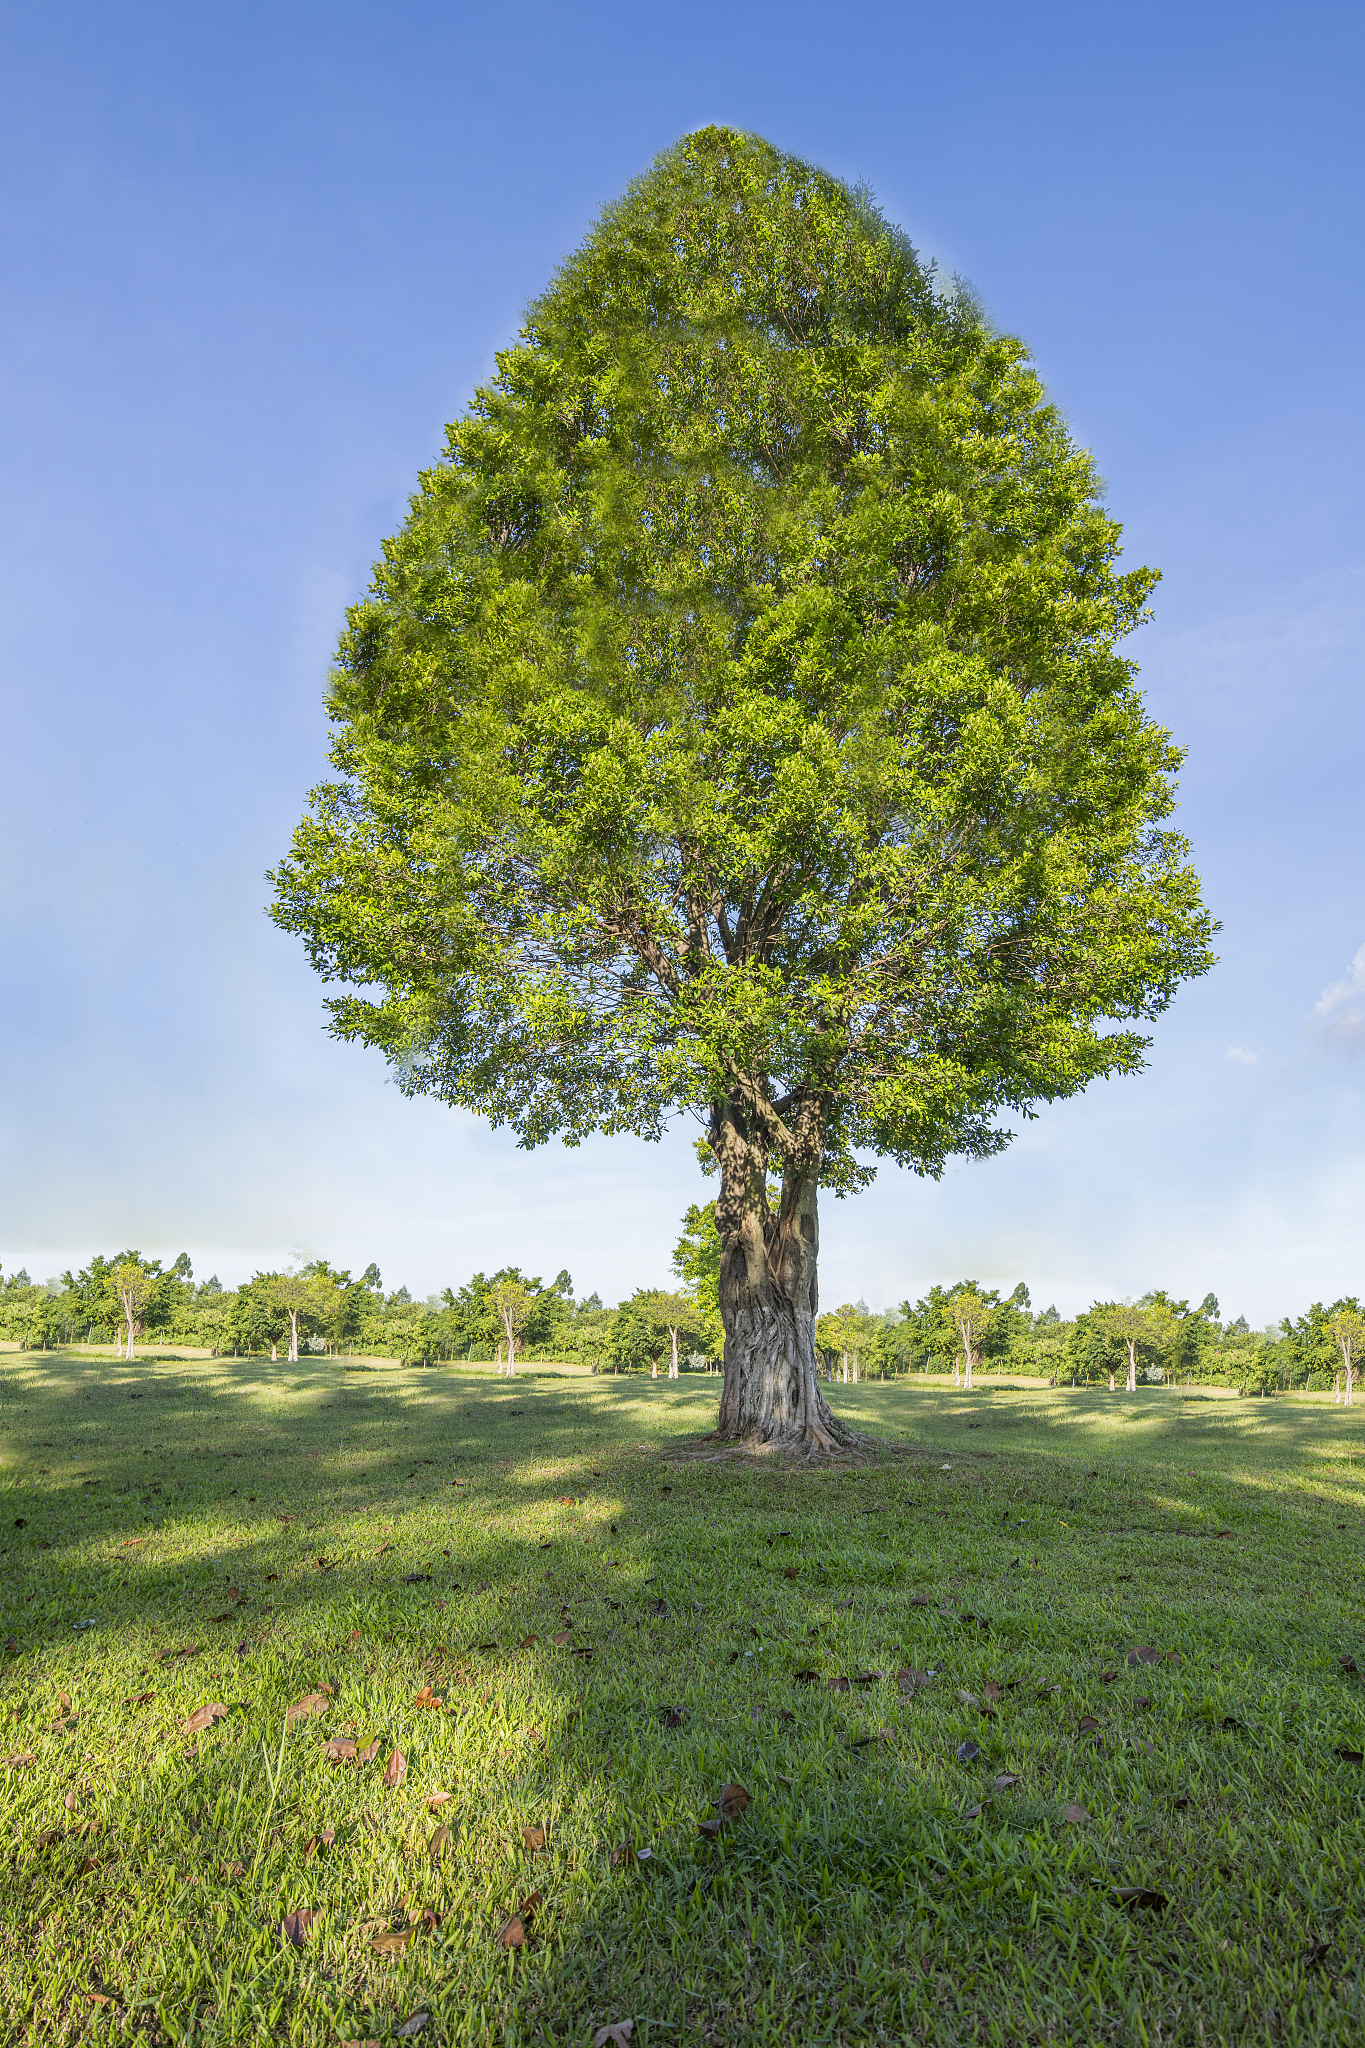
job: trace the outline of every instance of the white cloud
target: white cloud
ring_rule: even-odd
[[[1237,1046],[1229,1046],[1226,1055],[1227,1059],[1240,1064],[1255,1067],[1260,1065],[1260,1056],[1253,1051]]]
[[[1316,1022],[1324,1035],[1337,1043],[1352,1047],[1365,1046],[1365,944],[1354,955],[1349,975],[1325,988],[1310,1015],[1310,1022]]]

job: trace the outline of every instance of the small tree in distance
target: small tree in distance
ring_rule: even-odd
[[[1342,1307],[1333,1314],[1328,1323],[1328,1329],[1341,1357],[1344,1388],[1338,1391],[1338,1401],[1353,1406],[1353,1390],[1358,1361],[1365,1352],[1365,1318],[1353,1307]]]
[[[750,135],[715,127],[685,138],[612,206],[540,300],[421,484],[343,638],[331,691],[336,779],[320,788],[274,878],[274,917],[346,991],[329,1003],[334,1032],[381,1048],[402,1085],[509,1123],[525,1145],[622,1130],[657,1138],[680,1111],[697,1117],[720,1176],[721,1438],[830,1450],[852,1439],[816,1384],[818,1194],[864,1187],[882,1156],[924,1175],[1007,1144],[1000,1119],[1144,1065],[1143,1024],[1210,963],[1211,922],[1170,817],[1178,749],[1145,714],[1122,643],[1144,616],[1153,572],[1117,569],[1120,531],[1019,342],[993,331],[965,293],[945,288],[866,196]]]
[[[515,1354],[517,1344],[530,1316],[532,1305],[532,1294],[522,1281],[514,1278],[503,1278],[498,1280],[491,1292],[491,1303],[503,1329],[507,1348],[505,1373],[509,1377],[515,1376]]]
[[[1125,1391],[1136,1392],[1138,1355],[1140,1351],[1153,1360],[1169,1352],[1176,1333],[1174,1316],[1162,1304],[1146,1307],[1120,1303],[1111,1305],[1100,1311],[1098,1320],[1102,1331],[1113,1341],[1122,1346],[1126,1359]],[[1113,1391],[1113,1372],[1109,1383]]]

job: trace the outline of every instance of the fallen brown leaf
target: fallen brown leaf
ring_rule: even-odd
[[[751,1796],[739,1783],[731,1783],[723,1787],[717,1803],[722,1820],[731,1820],[743,1814],[751,1802]]]
[[[1082,1806],[1076,1803],[1069,1803],[1063,1807],[1063,1818],[1068,1822],[1074,1824],[1080,1824],[1088,1821],[1090,1817],[1087,1810]]]
[[[552,1639],[555,1646],[563,1646],[572,1640],[573,1629],[565,1629],[555,1633]]]
[[[686,1717],[685,1711],[674,1707],[668,1707],[661,1710],[661,1724],[666,1729],[672,1729],[681,1726]]]
[[[1098,1719],[1089,1715],[1085,1715],[1080,1718],[1077,1728],[1077,1734],[1084,1734],[1097,1729],[1101,1725]]]
[[[794,1682],[805,1684],[814,1684],[818,1679],[819,1673],[812,1669],[801,1669],[792,1674]]]
[[[138,1708],[152,1701],[156,1696],[153,1691],[146,1690],[129,1697],[122,1702],[126,1708]]]
[[[1168,1902],[1166,1895],[1150,1888],[1138,1886],[1114,1887],[1112,1896],[1121,1904],[1130,1907],[1140,1907],[1164,1910]]]
[[[412,1703],[415,1708],[426,1710],[438,1710],[442,1708],[444,1703],[442,1698],[434,1692],[430,1684],[424,1684]]]
[[[357,1741],[350,1737],[335,1737],[328,1740],[323,1751],[325,1760],[332,1763],[354,1762],[357,1754]]]
[[[60,1691],[58,1696],[57,1711],[60,1716],[70,1715],[72,1704],[71,1699],[65,1691]]]
[[[304,1861],[308,1862],[318,1853],[333,1846],[335,1839],[335,1830],[329,1826],[309,1838],[305,1846]]]
[[[244,1873],[244,1864],[240,1861],[225,1861],[221,1866],[224,1877],[230,1880],[241,1877]]]
[[[286,1715],[286,1727],[292,1729],[299,1720],[326,1711],[330,1703],[327,1693],[323,1691],[314,1691],[303,1696],[288,1707]]]
[[[287,1913],[280,1925],[280,1934],[285,1941],[296,1947],[302,1948],[310,1937],[315,1914],[315,1909],[300,1908]]]
[[[898,1671],[897,1680],[900,1692],[904,1695],[911,1695],[918,1687],[927,1686],[930,1682],[927,1672],[911,1667],[906,1667]]]
[[[1357,1749],[1346,1747],[1339,1747],[1334,1750],[1334,1754],[1340,1759],[1352,1764],[1359,1764],[1365,1761],[1365,1753]]]
[[[1153,1664],[1161,1661],[1161,1653],[1154,1647],[1148,1645],[1128,1650],[1126,1660],[1128,1666],[1133,1667],[1143,1664]]]
[[[182,1725],[181,1733],[187,1736],[196,1735],[206,1730],[228,1714],[229,1708],[223,1702],[210,1702],[201,1707],[189,1716]]]
[[[722,1824],[720,1818],[712,1818],[698,1822],[698,1833],[713,1840],[719,1836]]]
[[[799,1574],[799,1567],[794,1565],[790,1565],[783,1568],[783,1576],[790,1580],[795,1580]]]
[[[989,1680],[983,1685],[982,1692],[984,1700],[992,1704],[1002,1698],[1004,1688],[994,1681]]]
[[[417,1929],[413,1924],[399,1929],[387,1929],[376,1934],[371,1938],[370,1947],[376,1954],[385,1955],[404,1952],[410,1947],[416,1938]]]
[[[538,1641],[538,1637],[535,1633],[525,1636],[519,1645],[520,1649],[525,1650],[535,1645]]]
[[[396,2038],[413,2038],[429,2023],[430,2013],[426,2011],[417,2011],[410,2015],[408,2019],[396,2029]]]
[[[388,1758],[382,1781],[385,1789],[393,1789],[402,1783],[407,1771],[407,1760],[400,1748],[395,1747]]]
[[[993,1788],[998,1791],[1011,1788],[1019,1782],[1018,1775],[1013,1773],[1006,1772],[998,1775],[993,1782]]]
[[[375,1736],[361,1749],[357,1751],[354,1760],[357,1766],[369,1764],[377,1758],[381,1746],[379,1737]]]
[[[441,1823],[434,1829],[428,1844],[428,1857],[431,1862],[438,1864],[442,1861],[451,1844],[452,1838],[450,1827]]]
[[[442,1806],[450,1801],[453,1796],[450,1792],[437,1791],[428,1795],[425,1803],[428,1812],[435,1812]]]
[[[1101,1673],[1099,1683],[1106,1684],[1116,1681],[1119,1676],[1119,1672],[1112,1670],[1106,1670]]]
[[[827,1689],[838,1692],[848,1692],[850,1688],[849,1679],[845,1676],[836,1676],[827,1680]]]
[[[1355,1657],[1348,1653],[1338,1657],[1339,1668],[1346,1673],[1353,1673],[1357,1671],[1357,1665]]]
[[[634,2035],[634,2022],[632,2018],[599,2026],[595,2031],[593,2037],[593,2048],[631,2048]]]
[[[966,1809],[962,1817],[965,1820],[969,1820],[979,1817],[983,1810],[982,1804],[977,1803]]]
[[[528,1852],[535,1852],[544,1849],[546,1841],[546,1828],[541,1825],[529,1825],[523,1827],[522,1833],[524,1846]]]

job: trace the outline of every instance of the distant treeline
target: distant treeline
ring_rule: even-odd
[[[547,1283],[510,1267],[415,1301],[404,1286],[386,1293],[373,1263],[359,1277],[320,1258],[291,1271],[259,1273],[232,1290],[213,1277],[196,1284],[186,1254],[167,1267],[134,1251],[95,1257],[80,1271],[35,1284],[24,1270],[0,1280],[0,1336],[35,1350],[85,1342],[115,1343],[121,1353],[156,1344],[203,1348],[217,1355],[363,1355],[427,1364],[452,1361],[505,1362],[511,1346],[518,1363],[551,1358],[602,1370],[715,1370],[724,1350],[718,1303],[719,1247],[712,1204],[690,1208],[673,1255],[675,1290],[641,1288],[617,1307],[605,1306],[595,1294],[579,1301],[566,1270]],[[980,1371],[1035,1377],[1052,1384],[1208,1384],[1261,1394],[1298,1389],[1350,1391],[1365,1343],[1365,1317],[1352,1296],[1253,1331],[1242,1317],[1224,1324],[1212,1293],[1196,1306],[1155,1289],[1135,1303],[1098,1302],[1070,1321],[1050,1307],[1035,1312],[1023,1283],[1008,1296],[965,1279],[880,1314],[854,1303],[821,1315],[814,1330],[818,1364],[826,1376],[850,1381],[948,1373],[968,1382]]]

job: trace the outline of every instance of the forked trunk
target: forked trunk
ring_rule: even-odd
[[[721,1242],[719,1302],[725,1332],[724,1379],[717,1429],[717,1439],[830,1452],[861,1440],[834,1415],[819,1392],[814,1332],[818,1306],[818,1163],[786,1171],[777,1215],[767,1202],[767,1151],[748,1138],[732,1110],[713,1119],[712,1142],[721,1165],[721,1193],[716,1207]]]

